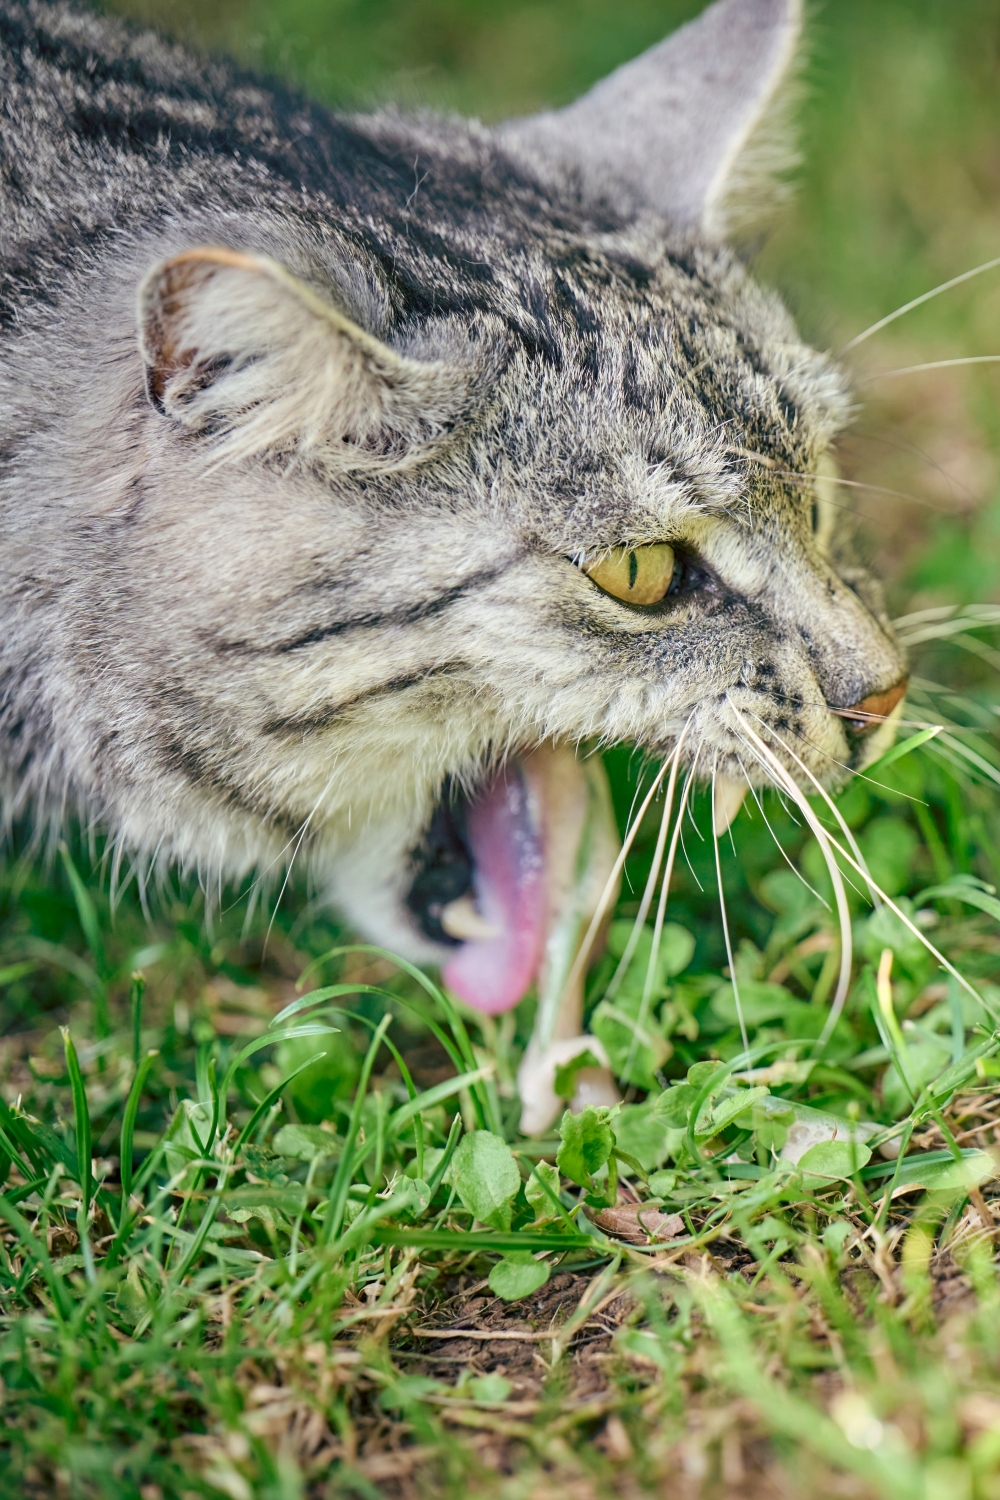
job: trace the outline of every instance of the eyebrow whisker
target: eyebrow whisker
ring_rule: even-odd
[[[952,514],[951,509],[936,504],[925,497],[887,487],[828,474],[823,476],[823,482],[838,485],[844,488],[864,491],[900,499],[919,504],[942,514]],[[814,484],[816,476],[798,471],[774,469],[773,471],[778,477],[797,480],[805,484]]]
[[[988,271],[1000,266],[1000,257],[995,257],[940,284],[903,305],[880,319],[847,342],[838,352],[841,357],[905,314],[935,298],[943,293]]]
[[[1000,354],[959,357],[921,363],[909,366],[877,371],[859,381],[860,385],[867,385],[886,378],[942,369],[974,365],[1000,363]]]

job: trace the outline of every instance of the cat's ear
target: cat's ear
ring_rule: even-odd
[[[630,63],[619,68],[566,108],[511,122],[499,128],[508,147],[527,157],[542,174],[573,172],[586,198],[628,214],[652,212],[713,237],[729,232],[752,209],[774,198],[773,186],[795,159],[787,131],[787,85],[794,72],[802,25],[802,0],[717,0],[700,16]]]
[[[408,359],[366,332],[281,265],[264,256],[208,246],[193,249],[157,265],[145,278],[139,290],[139,338],[149,400],[158,410],[190,431],[213,434],[221,455],[277,453],[343,468],[375,468],[398,465],[426,452],[454,426],[468,400],[467,373],[443,362]]]

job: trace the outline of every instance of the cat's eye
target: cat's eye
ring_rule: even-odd
[[[674,550],[669,544],[661,543],[630,549],[616,549],[583,570],[602,590],[627,603],[639,605],[650,605],[660,602],[667,594],[674,574],[675,560]]]

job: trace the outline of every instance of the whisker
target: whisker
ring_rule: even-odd
[[[688,820],[697,835],[702,842],[706,841],[698,826],[694,818],[693,810],[689,804],[687,811]]]
[[[799,829],[802,825],[800,819],[796,818],[789,805],[787,797],[780,786],[776,786],[776,794],[785,816]]]
[[[892,900],[884,891],[873,882],[869,874],[856,865],[850,855],[832,835],[828,834],[832,847],[850,864],[854,866],[889,909],[911,932],[948,973],[954,977],[970,996],[975,999],[994,1020],[1000,1021],[1000,1009],[986,1000],[940,952],[916,925]]]
[[[769,696],[778,702],[785,703],[794,708],[817,708],[830,713],[835,716],[852,720],[862,720],[867,723],[878,724],[887,722],[891,719],[897,727],[922,730],[937,726],[925,720],[893,718],[893,714],[883,715],[848,709],[836,709],[821,701],[809,700],[769,691]]]
[[[641,1002],[626,1063],[625,1073],[630,1072],[640,1029],[644,1026],[651,1002],[653,983],[658,961],[665,915],[674,866],[678,840],[681,833],[686,805],[694,777],[693,765],[682,788],[681,801],[676,818],[658,903],[653,935]]]
[[[838,717],[854,720],[862,720],[866,723],[879,724],[887,722],[893,717],[892,713],[888,714],[879,714],[852,708],[842,709],[835,708],[822,700],[808,700],[801,697],[770,690],[768,695],[776,701],[787,704],[795,708],[817,708]],[[892,719],[897,726],[921,730],[935,726],[923,720]]]
[[[812,831],[826,863],[833,887],[840,922],[841,940],[841,962],[837,986],[831,1010],[817,1045],[817,1051],[825,1046],[845,1005],[849,989],[853,954],[851,916],[840,868],[833,856],[831,835],[823,827],[802,791],[776,756],[746,721],[740,711],[727,694],[726,701],[750,740],[778,783],[797,804]]]
[[[967,628],[981,628],[1000,625],[1000,606],[988,605],[948,605],[924,609],[896,618],[892,623],[896,629],[934,621],[951,621],[959,615],[967,624]]]
[[[694,868],[687,850],[682,827],[680,838],[680,842],[686,865],[692,877],[700,892],[704,895],[704,888]]]
[[[872,336],[907,313],[933,299],[945,292],[986,272],[1000,265],[1000,257],[996,257],[942,283],[886,315],[854,337],[841,348],[838,355],[842,356],[852,350]]]
[[[938,513],[949,515],[954,514],[953,507],[939,505],[925,497],[891,488],[829,474],[824,476],[824,482],[838,485],[844,488],[859,490],[901,499],[921,505]],[[774,469],[778,477],[799,481],[804,485],[812,485],[815,481],[815,475],[794,471]],[[854,514],[853,507],[845,506],[836,506],[836,502],[831,502],[837,508],[842,508]]]
[[[626,820],[626,825],[625,829],[626,837],[631,827],[634,814],[641,792],[641,786],[645,771],[645,766],[639,776],[636,787]]]
[[[779,841],[768,819],[761,802],[739,757],[736,758],[747,781],[752,798],[757,806],[777,848],[792,871],[806,888],[828,911],[832,910],[828,902],[805,878],[791,859]]]
[[[334,771],[321,791],[308,815],[304,820],[297,835],[283,880],[277,895],[265,935],[261,954],[266,954],[270,937],[284,893],[290,880],[295,861],[311,823],[331,788],[336,776],[336,771]]]
[[[805,763],[801,759],[784,741],[774,728],[754,714],[753,715],[776,740],[810,780],[829,808],[861,866],[864,870],[865,862],[859,846],[841,813],[825,789]],[[877,907],[878,901],[872,903]]]
[[[727,915],[721,867],[720,846],[720,837],[714,836],[713,841],[719,903],[725,944],[734,998],[745,1056],[749,1057],[749,1040],[740,996]],[[716,767],[714,761],[711,781],[713,809],[715,804],[716,776]]]
[[[671,816],[680,761],[679,755],[683,734],[671,759],[671,767],[652,865],[645,886],[639,909],[637,913],[625,948],[606,991],[605,998],[611,998],[616,991],[630,963],[641,936],[653,897],[662,861]]]
[[[852,778],[860,779],[877,788],[915,803],[926,805],[925,800],[889,787],[844,763],[810,739],[808,735],[793,727],[791,731],[798,739],[841,769],[847,771]],[[924,743],[928,743],[945,729],[943,724],[929,724],[924,726],[916,725],[909,726],[930,729],[936,731]]]
[[[579,980],[584,971],[592,946],[609,907],[614,898],[618,882],[629,852],[650,804],[671,764],[677,760],[683,740],[692,719],[692,714],[686,722],[672,754],[660,767],[642,803],[631,828],[627,833],[589,925],[566,979],[563,992],[569,991]]]
[[[921,363],[914,365],[875,372],[859,381],[859,385],[867,385],[886,378],[941,369],[965,366],[1000,363],[1000,353],[991,355],[971,356]]]
[[[868,442],[918,459],[940,475],[951,486],[965,495],[968,500],[974,503],[978,503],[978,497],[973,489],[958,478],[919,446],[911,442],[891,439],[882,434],[862,431],[854,428],[850,435],[852,440]]]

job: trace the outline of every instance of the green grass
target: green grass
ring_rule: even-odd
[[[269,931],[236,891],[210,912],[198,890],[175,882],[143,906],[130,885],[112,910],[98,854],[79,839],[47,864],[11,849],[0,872],[0,1118],[1,1493],[82,1497],[232,1497],[641,1495],[992,1500],[1000,1495],[1000,1284],[995,1256],[996,1126],[1000,1103],[1000,815],[995,615],[973,609],[950,620],[914,624],[912,720],[947,726],[847,789],[837,801],[877,883],[973,987],[965,992],[898,918],[849,889],[856,957],[845,1015],[820,1050],[839,954],[827,872],[814,842],[775,797],[743,811],[719,853],[754,1070],[744,1077],[704,797],[695,801],[669,905],[665,945],[650,972],[646,939],[611,1004],[602,998],[651,864],[655,819],[635,843],[610,948],[588,982],[593,1023],[631,1089],[619,1114],[580,1117],[542,1143],[519,1139],[513,1082],[532,1007],[495,1022],[459,1015],[430,980],[350,941],[300,888],[287,892]],[[808,158],[797,203],[760,255],[762,272],[785,289],[810,336],[836,347],[884,312],[1000,250],[995,100],[997,3],[833,0],[820,14],[805,114]],[[571,94],[698,7],[622,0],[618,4],[225,0],[211,8],[173,3],[170,22],[346,102],[396,93],[496,116]],[[864,385],[869,402],[841,456],[850,478],[927,499],[933,508],[857,490],[869,544],[889,569],[896,612],[994,600],[1000,557],[996,372],[977,367]],[[1000,278],[985,276],[937,300],[858,349],[859,375],[927,359],[996,351]],[[625,746],[606,757],[623,826],[645,766]],[[777,1154],[817,1117],[838,1120],[843,1138],[795,1164]],[[628,1206],[643,1203],[659,1241],[643,1237]],[[119,8],[163,17],[165,7],[133,0]]]

